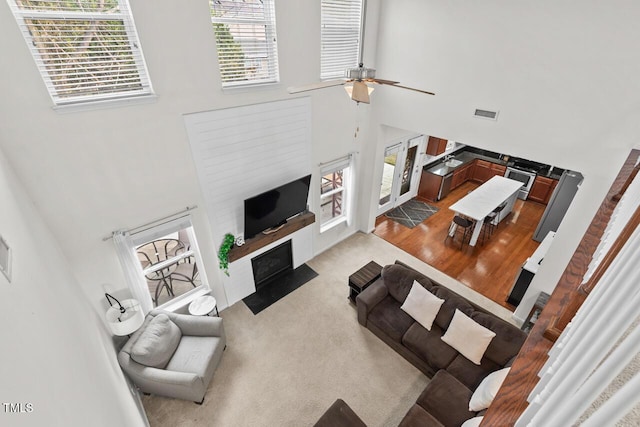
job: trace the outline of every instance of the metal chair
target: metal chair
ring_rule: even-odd
[[[498,226],[499,222],[497,220],[500,213],[506,206],[506,204],[502,204],[496,208],[490,213],[486,216],[483,223],[482,234],[483,234],[482,239],[483,243],[487,237],[487,233],[489,238],[490,238],[493,233],[494,229]]]
[[[453,219],[446,237],[445,240],[450,237],[455,237],[451,235],[451,230],[454,226],[456,232],[462,230],[462,234],[461,245],[461,250],[467,238],[468,233],[470,241],[472,233],[472,228],[475,223],[473,220],[465,218],[456,214]]]

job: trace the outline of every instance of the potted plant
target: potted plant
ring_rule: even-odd
[[[224,237],[222,243],[218,252],[219,264],[220,267],[227,276],[229,276],[228,267],[229,262],[228,259],[229,253],[232,248],[234,244],[235,239],[233,235],[227,232]]]

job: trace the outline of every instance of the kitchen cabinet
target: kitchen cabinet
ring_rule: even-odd
[[[461,185],[472,177],[473,171],[474,162],[470,162],[456,169],[453,174],[453,181],[452,179],[451,190]]]
[[[481,159],[476,159],[475,162],[472,179],[478,182],[483,183],[489,180],[493,176],[492,174],[491,167],[492,163]]]
[[[427,148],[426,150],[426,154],[435,156],[443,153],[446,151],[447,141],[446,139],[430,136],[428,140]]]
[[[558,182],[557,180],[545,177],[540,176],[536,176],[533,184],[529,192],[528,200],[534,201],[540,203],[547,204]]]
[[[507,166],[494,163],[490,163],[490,170],[491,172],[490,177],[497,176],[504,176],[506,172],[506,167]]]
[[[438,175],[424,171],[423,170],[421,177],[418,190],[418,196],[426,200],[433,202],[438,200],[438,196],[441,185],[442,184],[443,176]]]

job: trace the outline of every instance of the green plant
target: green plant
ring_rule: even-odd
[[[218,252],[218,256],[220,269],[222,269],[227,276],[229,276],[228,267],[229,262],[228,259],[228,255],[234,244],[235,239],[232,234],[227,233],[224,237],[222,243]]]

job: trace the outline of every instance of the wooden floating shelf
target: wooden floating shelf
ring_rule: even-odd
[[[228,255],[229,262],[235,261],[270,244],[307,226],[315,222],[315,214],[311,212],[307,212],[291,219],[278,230],[270,234],[259,234],[250,239],[246,240],[245,244],[241,246],[233,246]]]

